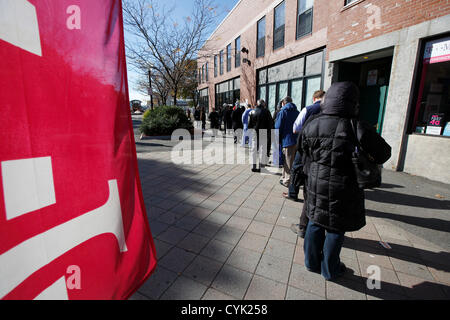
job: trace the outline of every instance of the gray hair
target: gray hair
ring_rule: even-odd
[[[263,108],[267,105],[266,104],[264,100],[262,99],[261,99],[257,101],[257,105]]]

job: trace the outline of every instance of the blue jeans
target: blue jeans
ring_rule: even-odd
[[[325,228],[316,225],[311,221],[309,221],[306,231],[304,242],[305,265],[308,270],[314,272],[321,273],[326,280],[331,280],[337,278],[341,272],[339,255],[344,241],[344,232],[330,232],[325,230]]]

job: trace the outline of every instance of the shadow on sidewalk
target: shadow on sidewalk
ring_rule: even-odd
[[[227,173],[222,166],[214,166],[209,169],[208,165],[200,166],[188,166],[176,165],[166,158],[158,159],[145,159],[139,158],[138,163],[144,199],[146,205],[149,224],[155,244],[158,260],[155,272],[137,292],[151,299],[165,299],[199,300],[212,283],[220,272],[221,279],[227,279],[232,283],[239,283],[239,276],[235,274],[228,274],[221,261],[217,261],[208,256],[199,255],[207,247],[209,253],[226,258],[230,252],[213,240],[217,233],[222,229],[223,225],[205,221],[214,209],[214,202],[208,199],[222,189],[225,183]],[[217,173],[218,178],[213,178],[208,175],[218,170],[222,172]],[[233,180],[232,175],[228,175],[228,179]]]
[[[410,206],[423,208],[430,209],[435,209],[450,210],[450,201],[446,200],[440,200],[408,194],[399,193],[377,189],[365,192],[365,199],[373,201],[393,204],[398,205]]]
[[[437,253],[430,251],[398,244],[389,243],[392,249],[385,249],[380,245],[378,241],[358,238],[350,238],[346,237],[343,246],[347,248],[372,254],[382,255],[426,266],[446,272],[450,272],[450,253],[441,251]]]
[[[426,218],[422,217],[417,217],[398,214],[377,211],[369,209],[366,209],[366,215],[370,217],[374,217],[379,218],[393,220],[421,227],[430,229],[432,230],[445,232],[450,233],[450,221],[429,217]]]
[[[368,278],[354,274],[352,269],[348,268],[347,272],[344,277],[331,281],[332,282],[360,293],[366,294],[372,298],[390,300],[404,300],[405,298],[417,300],[448,300],[450,297],[450,288],[449,286],[424,280],[423,282],[417,284],[413,284],[409,287],[398,284],[383,281],[383,274],[381,273],[380,285],[379,289],[374,288],[369,290],[368,283],[374,284],[372,279],[368,280]]]

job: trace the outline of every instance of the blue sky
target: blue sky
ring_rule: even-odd
[[[175,20],[180,20],[180,25],[185,17],[189,16],[192,11],[192,8],[194,4],[194,0],[156,0],[167,8],[175,8],[172,18]],[[211,32],[214,31],[215,27],[220,23],[236,4],[239,0],[213,0],[217,7],[217,20],[214,27],[212,28]],[[139,100],[145,101],[149,100],[149,96],[146,96],[141,94],[135,90],[136,73],[128,66],[128,80],[129,88],[130,100],[138,99]],[[125,40],[127,40],[127,35],[125,32]]]

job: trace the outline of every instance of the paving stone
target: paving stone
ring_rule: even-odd
[[[172,244],[167,243],[163,241],[157,240],[159,239],[154,239],[154,242],[158,260],[162,258],[174,245]]]
[[[254,220],[255,220],[271,224],[275,224],[278,218],[278,213],[269,212],[262,210],[260,210],[254,218]]]
[[[244,218],[251,219],[253,219],[256,215],[258,211],[258,210],[250,208],[242,207],[240,207],[235,213],[234,215],[237,216]]]
[[[276,225],[277,225],[289,228],[292,224],[297,224],[299,220],[299,218],[288,217],[282,214],[280,214],[276,223]]]
[[[257,221],[252,221],[247,230],[249,232],[250,232],[268,237],[270,237],[274,226],[272,224],[268,224],[263,222]]]
[[[222,204],[216,208],[216,210],[222,213],[226,214],[230,214],[230,215],[235,213],[239,208],[240,207],[235,205],[224,203]]]
[[[326,281],[326,298],[330,300],[366,300],[367,298],[365,292],[366,289],[364,284],[359,282],[354,281],[342,278],[338,281],[334,282]]]
[[[188,232],[182,229],[172,226],[165,231],[156,237],[158,239],[174,245],[178,244],[188,233]]]
[[[160,300],[199,300],[207,290],[206,286],[188,278],[183,276],[181,276],[175,281],[165,293],[161,296]]]
[[[134,301],[133,300],[139,301],[146,300],[153,300],[148,297],[147,297],[144,295],[138,292],[134,293],[128,300]]]
[[[197,206],[198,207],[194,207],[188,215],[202,220],[206,218],[210,215],[213,210],[211,209],[199,207]]]
[[[284,300],[286,293],[286,284],[281,283],[256,275],[255,275],[252,280],[249,287],[247,292],[243,300]]]
[[[321,297],[325,297],[325,284],[326,282],[324,278],[319,274],[314,273],[307,271],[305,267],[297,264],[293,264],[289,280],[289,285],[294,287]]]
[[[389,292],[404,296],[405,294],[404,288],[402,287],[395,271],[385,268],[379,267],[380,277],[380,288],[375,291]],[[369,268],[371,265],[368,263],[363,261],[359,261],[361,270],[361,275],[366,283],[369,277],[374,275],[373,272]],[[368,295],[371,291],[373,296],[378,296],[372,292],[376,290],[368,290]]]
[[[223,265],[223,263],[201,256],[197,256],[194,260],[183,273],[186,276],[207,286],[209,286]]]
[[[158,266],[153,273],[148,279],[139,289],[140,292],[146,296],[150,297],[152,299],[158,299],[169,286],[174,282],[177,277],[177,273],[163,268]]]
[[[356,254],[359,261],[364,261],[369,263],[372,265],[376,265],[393,270],[394,269],[390,260],[389,257],[382,255],[369,253],[367,252],[356,251]]]
[[[171,225],[175,224],[176,222],[182,218],[183,218],[183,215],[177,214],[170,211],[167,211],[159,216],[157,220],[164,223]]]
[[[422,279],[414,276],[401,273],[397,271],[397,275],[402,286],[404,286],[406,295],[414,299],[431,300],[446,299],[446,296],[444,286],[435,282]]]
[[[298,235],[293,232],[290,228],[279,226],[274,226],[271,236],[272,238],[295,244],[297,243]]]
[[[437,281],[445,284],[450,286],[450,272],[444,270],[449,270],[444,266],[439,266],[439,268],[429,267],[428,268],[431,273],[436,280]],[[435,265],[436,267],[438,266],[436,265]]]
[[[222,225],[224,224],[230,219],[231,215],[224,213],[221,212],[216,210],[217,211],[213,211],[205,220],[216,224]]]
[[[258,264],[262,254],[251,250],[240,247],[236,247],[231,254],[225,263],[242,270],[254,273],[255,270]]]
[[[211,286],[213,288],[238,299],[242,299],[249,285],[252,278],[252,274],[242,270],[237,269],[233,267],[225,265],[219,273]]]
[[[293,263],[298,264],[302,266],[304,266],[305,262],[304,252],[303,245],[297,245],[294,252],[294,256]]]
[[[160,201],[154,205],[162,209],[169,210],[173,208],[174,207],[179,204],[179,201],[175,201],[166,199],[163,200],[165,201]]]
[[[268,242],[264,251],[264,253],[272,256],[288,260],[292,260],[294,254],[295,246],[294,244],[275,239],[271,238],[270,238]]]
[[[225,226],[221,228],[217,234],[215,235],[214,239],[222,241],[230,244],[235,245],[239,242],[241,238],[244,233],[244,230],[238,229],[231,227],[225,225]]]
[[[264,277],[283,283],[287,283],[288,281],[290,271],[291,267],[291,261],[268,255],[269,254],[264,254],[261,259],[259,263],[255,273]]]
[[[173,212],[177,214],[186,215],[195,207],[193,206],[185,203],[180,203],[169,211]]]
[[[157,221],[153,221],[150,223],[149,224],[151,231],[153,237],[156,237],[168,229],[171,226],[168,224]]]
[[[158,263],[161,266],[165,267],[165,268],[175,272],[180,273],[192,262],[196,255],[183,249],[175,247],[166,254]]]
[[[427,280],[434,281],[434,279],[432,275],[429,271],[426,266],[412,262],[391,257],[390,259],[395,271],[400,272],[406,274],[412,275],[419,278]]]
[[[226,226],[231,227],[242,230],[246,230],[249,226],[251,222],[251,220],[250,219],[242,218],[237,216],[233,216],[227,221]]]
[[[211,288],[209,288],[206,292],[202,298],[202,300],[237,300],[237,299],[231,296],[221,292],[215,289]]]
[[[206,237],[210,237],[212,238],[218,231],[221,227],[222,226],[208,221],[202,221],[197,227],[192,230],[192,232]]]
[[[204,237],[200,235],[192,233],[189,233],[183,240],[178,243],[177,247],[194,253],[200,253],[207,244],[211,239],[207,237]]]
[[[238,244],[238,246],[246,248],[252,250],[260,252],[263,252],[266,245],[269,239],[270,238],[259,235],[247,232],[245,232]]]
[[[324,300],[325,298],[316,295],[291,286],[288,286],[286,298],[286,300]]]
[[[208,198],[197,206],[213,210],[217,208],[217,207],[222,203],[217,201],[211,200]]]
[[[212,239],[209,243],[201,252],[200,254],[207,257],[211,258],[220,262],[225,262],[230,254],[234,247],[233,245],[218,240]]]
[[[182,229],[187,231],[191,231],[202,222],[202,220],[188,215],[176,221],[175,226]]]
[[[258,210],[262,207],[263,203],[263,201],[259,200],[255,200],[251,198],[250,198],[241,204],[243,205],[241,206],[245,207]]]
[[[230,204],[236,206],[241,206],[247,198],[243,195],[236,196],[234,193],[224,201],[223,204]]]

